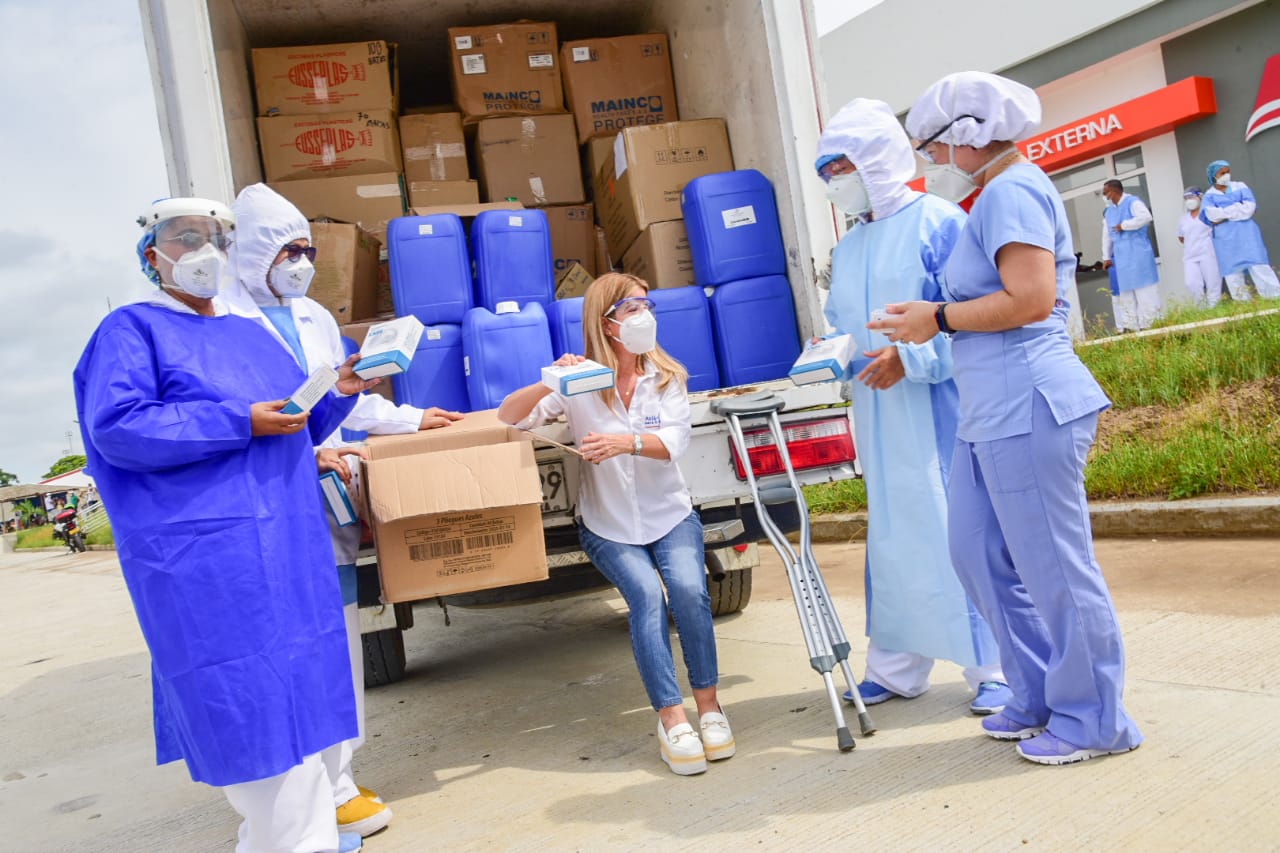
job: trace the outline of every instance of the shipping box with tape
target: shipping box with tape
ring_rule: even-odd
[[[548,573],[541,514],[542,490],[532,444],[523,433],[498,421],[494,410],[473,413],[445,429],[425,431],[410,435],[370,437],[364,469],[368,511],[376,542],[383,601],[389,604],[547,579]]]
[[[476,128],[476,151],[482,196],[487,203],[515,198],[528,207],[561,204],[582,204],[586,198],[579,165],[573,117],[567,114],[560,115],[491,118],[480,122]]]
[[[359,225],[385,244],[386,226],[390,219],[404,215],[401,178],[396,172],[288,181],[269,183],[270,187],[293,203],[309,219],[329,219]]]
[[[659,33],[573,41],[562,44],[560,54],[567,104],[575,118],[579,139],[582,143],[593,137],[611,135],[625,127],[654,124],[677,120],[677,108],[667,35]]]
[[[399,119],[399,132],[404,165],[404,174],[407,183],[418,181],[465,181],[469,176],[461,114],[454,112],[402,115]]]
[[[296,116],[275,116],[256,119],[265,175],[269,182],[298,179],[397,172],[401,171],[401,154],[395,115],[387,110]]]
[[[479,204],[479,193],[478,182],[473,180],[452,180],[448,181],[406,181],[410,208],[424,208],[463,204],[464,205]]]
[[[373,318],[377,313],[378,263],[380,242],[357,225],[333,222],[314,222],[310,224],[312,246],[316,247],[315,273],[307,295],[328,309],[339,325]]]
[[[294,115],[363,110],[387,110],[394,113],[398,106],[398,81],[394,45],[383,40],[325,45],[252,49],[252,62],[258,116]]]
[[[680,196],[685,184],[701,175],[734,170],[725,123],[719,119],[703,119],[624,129],[616,136],[611,156],[607,158],[594,180],[594,199],[598,220],[605,230],[610,256],[619,260],[644,229],[657,222],[682,219]]]
[[[591,204],[548,207],[542,209],[546,216],[550,233],[555,276],[559,278],[573,263],[578,263],[593,277],[597,275],[595,259],[595,229]]]
[[[565,112],[555,23],[520,22],[493,26],[453,27],[448,29],[451,64],[451,80],[455,103],[469,119],[498,115],[536,115]]]
[[[654,288],[673,288],[696,284],[691,251],[683,219],[656,223],[645,229],[622,257],[622,271],[646,280]]]

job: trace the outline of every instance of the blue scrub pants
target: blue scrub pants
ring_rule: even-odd
[[[953,563],[964,587],[994,632],[1013,697],[1002,713],[1022,725],[1046,726],[1055,735],[1079,747],[1108,750],[1136,747],[1143,738],[1123,707],[1124,651],[1114,607],[1093,550],[1087,502],[1083,485],[1083,467],[1096,433],[1096,413],[1058,426],[1044,398],[1034,392],[1032,432],[1025,435],[984,442],[957,441],[949,492],[950,547]]]

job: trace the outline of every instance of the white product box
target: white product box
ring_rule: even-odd
[[[356,513],[347,491],[339,475],[333,471],[329,471],[320,476],[321,489],[328,510],[333,516],[338,526],[345,527],[356,523],[357,519]]]
[[[316,369],[302,386],[292,394],[281,411],[285,414],[298,414],[310,411],[334,386],[338,380],[338,372],[331,367],[321,366]]]
[[[403,373],[407,370],[414,356],[425,327],[416,317],[407,316],[370,326],[360,350],[361,358],[354,366],[354,372],[364,380]]]
[[[855,341],[851,335],[845,334],[824,338],[806,347],[787,374],[796,385],[805,385],[819,382],[848,380],[851,374],[850,365],[856,353]]]
[[[578,364],[566,366],[551,365],[542,368],[542,382],[545,386],[566,396],[571,396],[614,387],[614,372],[607,367],[591,360],[586,360]]]

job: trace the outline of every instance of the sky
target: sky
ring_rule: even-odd
[[[138,269],[134,246],[141,232],[135,221],[153,199],[169,194],[151,79],[137,0],[0,0],[0,55],[4,58],[5,84],[0,90],[0,114],[5,116],[6,133],[0,135],[0,183],[5,203],[0,209],[0,360],[6,367],[0,391],[0,469],[34,483],[64,454],[84,452],[75,419],[72,373],[85,344],[110,307],[138,300],[151,288]],[[877,4],[880,0],[815,0],[816,24],[821,35]]]

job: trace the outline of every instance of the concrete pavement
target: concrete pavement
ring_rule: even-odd
[[[367,693],[370,742],[357,754],[357,778],[380,792],[397,812],[391,828],[366,842],[369,851],[657,849],[849,849],[1099,850],[1197,848],[1268,850],[1280,846],[1279,681],[1271,671],[1280,649],[1280,566],[1275,539],[1100,540],[1097,551],[1113,589],[1129,653],[1128,705],[1148,739],[1135,753],[1062,768],[1038,767],[1016,757],[1012,746],[980,736],[958,668],[940,662],[928,694],[872,708],[880,732],[839,754],[819,677],[809,669],[785,580],[771,552],[756,573],[753,601],[743,613],[717,621],[723,702],[736,731],[740,752],[700,777],[676,778],[658,761],[653,720],[631,658],[622,601],[610,592],[510,607],[450,609],[451,628],[433,603],[419,607],[417,626],[407,634],[410,667],[405,681]],[[237,820],[218,792],[189,782],[181,765],[152,766],[148,661],[112,554],[0,555],[0,616],[8,630],[0,677],[0,718],[6,737],[0,760],[0,801],[6,850],[230,850]],[[861,544],[819,545],[817,554],[854,645],[854,669],[862,664]]]

